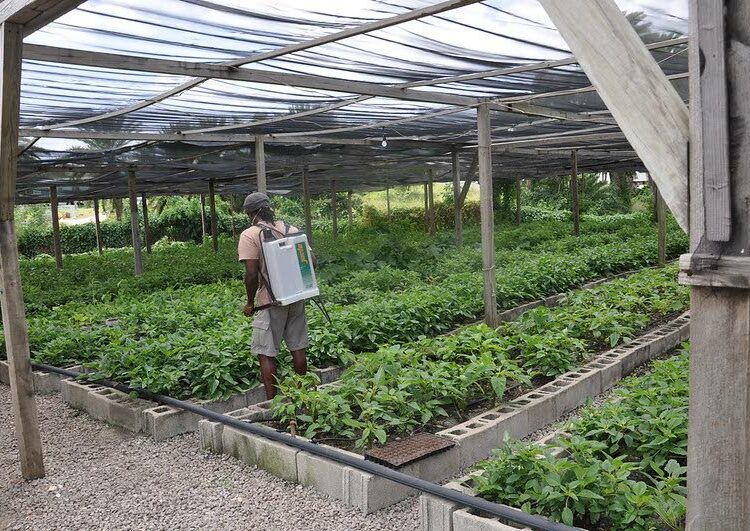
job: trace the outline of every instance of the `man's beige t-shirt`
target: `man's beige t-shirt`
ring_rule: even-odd
[[[251,260],[260,260],[259,279],[259,288],[256,297],[256,306],[260,306],[270,304],[272,300],[265,282],[264,275],[267,279],[267,273],[261,250],[261,232],[263,228],[276,227],[273,233],[276,238],[282,238],[286,234],[291,234],[299,232],[299,229],[280,220],[276,220],[273,225],[265,222],[260,222],[250,227],[241,233],[238,246],[238,255],[240,261]]]

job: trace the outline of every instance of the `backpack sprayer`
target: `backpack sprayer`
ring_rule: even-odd
[[[261,273],[272,300],[272,304],[260,306],[257,310],[273,306],[285,306],[307,299],[311,299],[321,311],[327,320],[331,321],[330,317],[321,300],[313,263],[311,250],[308,243],[307,235],[301,232],[289,233],[289,225],[285,223],[286,229],[285,233],[270,227],[261,227],[261,250],[266,270],[266,274]],[[283,237],[277,238],[273,232],[278,232]]]

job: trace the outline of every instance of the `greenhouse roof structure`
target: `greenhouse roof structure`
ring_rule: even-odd
[[[572,151],[577,150],[578,171],[642,170],[644,166],[537,0],[450,0],[438,3],[421,0],[359,0],[343,3],[330,0],[315,2],[214,0],[88,0],[40,29],[26,23],[23,54],[17,196],[20,203],[49,202],[49,187],[54,185],[61,200],[127,196],[128,171],[136,172],[139,191],[158,194],[203,193],[211,179],[219,193],[244,193],[256,188],[263,163],[269,191],[300,193],[303,172],[308,175],[311,193],[381,189],[391,185],[426,182],[429,171],[435,181],[450,181],[455,152],[463,180],[476,167],[477,107],[486,103],[490,108],[493,179],[533,178],[570,173]],[[617,0],[619,5],[684,102],[687,98],[687,7],[681,1]]]

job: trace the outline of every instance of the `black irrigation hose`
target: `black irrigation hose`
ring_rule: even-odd
[[[359,459],[335,450],[260,425],[247,423],[230,416],[214,412],[190,403],[140,389],[134,389],[122,384],[106,380],[91,380],[91,382],[127,393],[135,392],[146,399],[191,412],[216,422],[293,447],[330,460],[395,482],[425,493],[526,526],[538,531],[575,531],[577,528],[550,521],[542,517],[529,514],[517,509],[463,493],[419,478],[414,477],[363,459]],[[68,377],[77,378],[81,373],[43,364],[32,364],[33,369],[60,374]]]

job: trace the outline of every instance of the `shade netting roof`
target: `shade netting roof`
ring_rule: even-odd
[[[578,65],[568,60],[570,52],[536,0],[488,0],[290,53],[270,52],[435,5],[423,0],[376,1],[206,0],[91,0],[26,38],[23,68],[18,196],[20,202],[47,201],[49,186],[55,184],[61,199],[125,196],[128,170],[135,169],[139,190],[155,193],[202,193],[213,178],[219,192],[243,193],[255,188],[255,136],[264,136],[269,190],[300,192],[303,167],[308,167],[312,191],[349,190],[381,189],[387,185],[424,182],[429,171],[437,182],[451,180],[451,152],[458,149],[464,175],[476,152],[476,104],[492,101],[493,176],[499,179],[540,177],[570,173],[570,150],[579,149],[579,171],[637,170],[643,167]],[[687,100],[686,1],[625,0],[617,1],[683,99]],[[197,65],[233,62],[242,79],[204,79],[125,64],[124,57],[188,62]],[[122,56],[124,61],[89,64],[84,60],[51,61],[57,48]],[[409,100],[399,99],[380,89],[409,88],[415,96]]]

